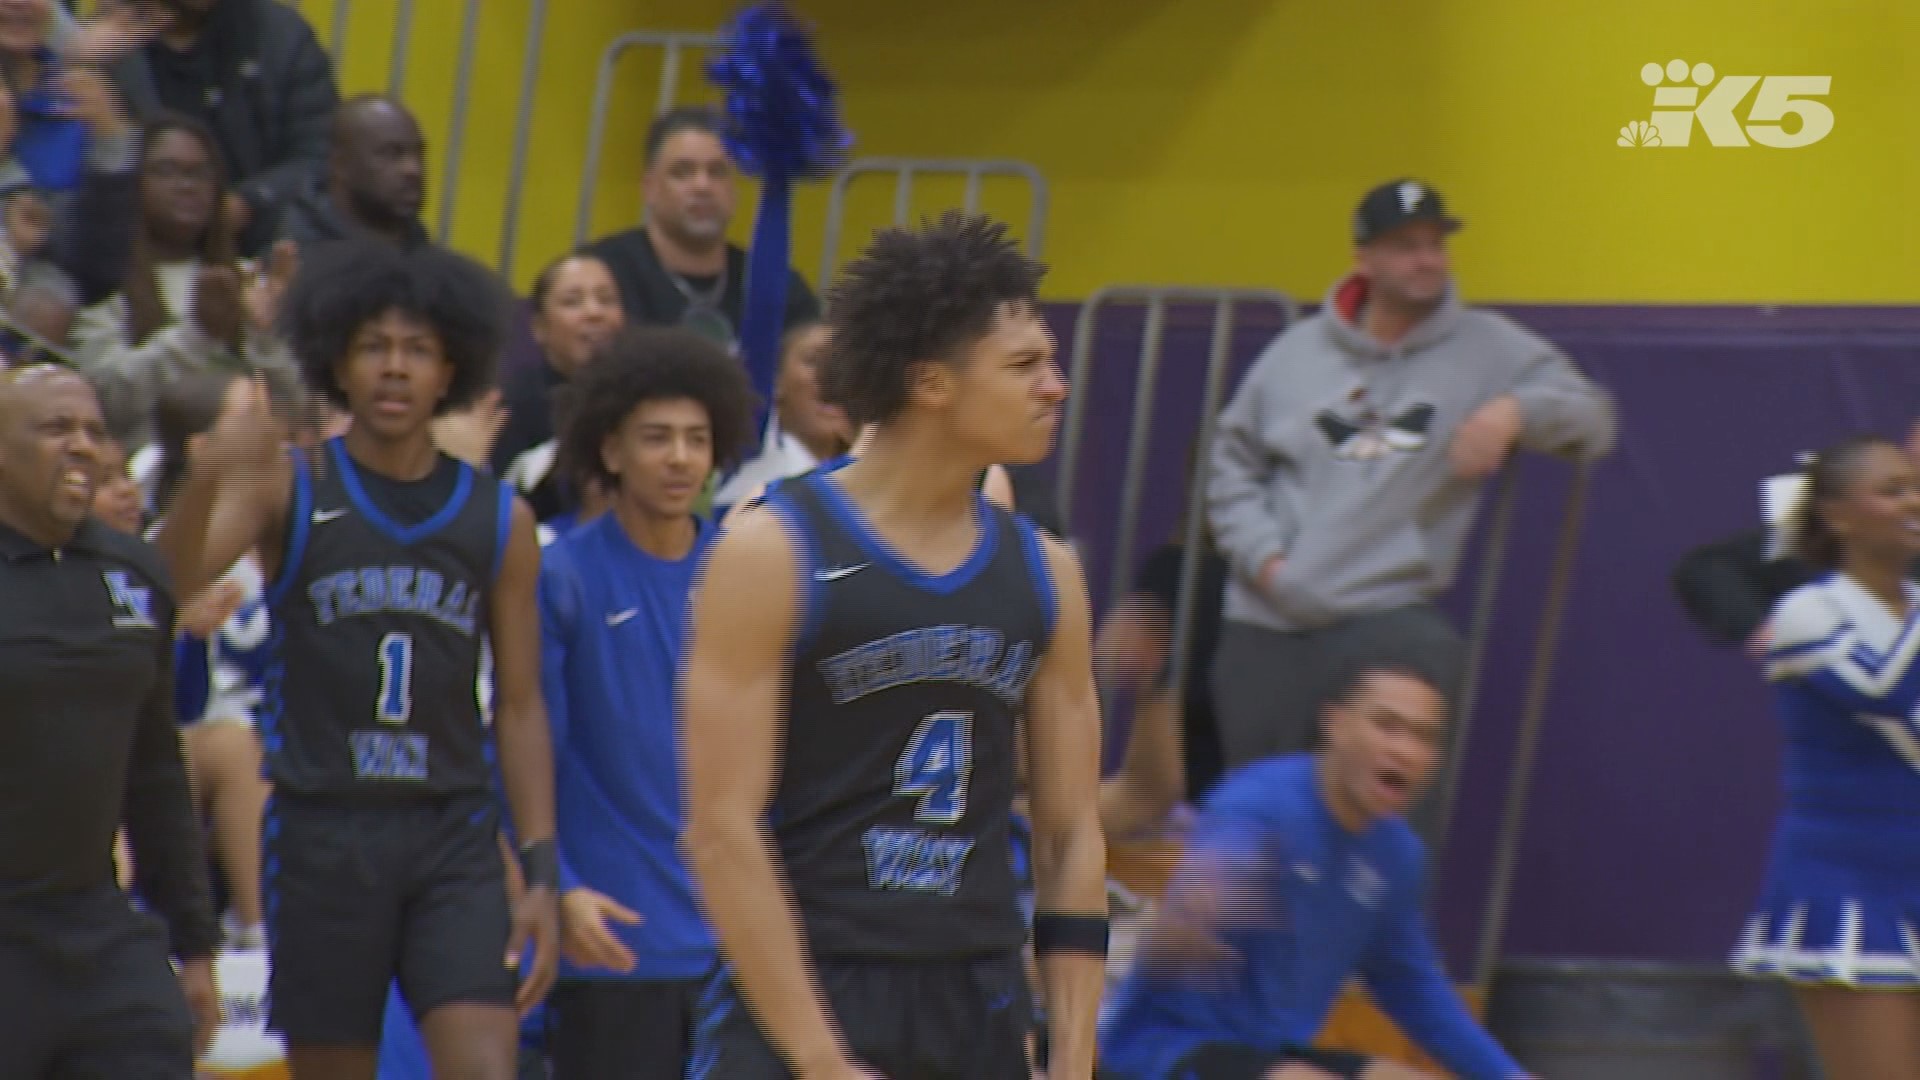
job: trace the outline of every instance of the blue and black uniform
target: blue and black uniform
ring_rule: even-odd
[[[545,550],[540,586],[543,684],[555,749],[562,891],[587,887],[642,915],[640,926],[609,925],[637,960],[630,973],[582,968],[566,961],[551,1000],[550,1050],[557,1080],[640,1075],[679,1078],[686,1074],[699,989],[716,962],[714,939],[701,914],[677,842],[684,822],[674,695],[695,571],[714,534],[703,522],[686,557],[664,560],[640,549],[611,512],[558,539]]]
[[[261,728],[274,795],[265,825],[267,919],[272,951],[271,1025],[295,1045],[377,1045],[385,997],[395,977],[416,1017],[449,1003],[511,1004],[515,977],[501,962],[510,929],[487,725],[476,692],[493,591],[511,528],[512,498],[504,486],[443,455],[426,479],[403,483],[360,469],[337,438],[314,461],[297,453],[283,559],[268,588],[274,651],[266,676]]]
[[[1051,641],[1058,604],[1038,534],[1028,522],[976,498],[978,540],[970,558],[948,574],[927,575],[888,548],[827,469],[781,484],[765,499],[791,535],[802,577],[803,620],[792,654],[788,719],[770,821],[822,987],[853,1054],[885,1075],[993,1079],[1024,1075],[1031,1018],[1021,950],[1027,930],[1019,908],[1010,837],[1015,774],[1015,724],[1037,665]],[[748,1080],[791,1075],[745,1009],[724,967],[703,995],[693,1076]]]
[[[1358,973],[1376,1002],[1410,1038],[1461,1080],[1512,1080],[1525,1074],[1475,1022],[1448,980],[1425,926],[1422,846],[1404,820],[1380,820],[1356,835],[1339,824],[1320,796],[1315,757],[1291,756],[1259,762],[1229,775],[1208,801],[1170,890],[1228,883],[1236,895],[1258,897],[1256,910],[1236,909],[1217,931],[1240,959],[1228,972],[1198,971],[1145,954],[1125,980],[1101,1029],[1101,1074],[1114,1080],[1257,1080],[1282,1063],[1310,1064],[1343,1077],[1359,1077],[1368,1063],[1357,1057],[1309,1049],[1344,984]]]

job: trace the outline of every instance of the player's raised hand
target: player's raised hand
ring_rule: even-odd
[[[561,900],[562,946],[568,959],[578,966],[600,968],[624,974],[630,973],[637,962],[632,953],[615,935],[608,922],[632,926],[643,922],[641,916],[602,894],[584,887],[577,887],[564,894]]]
[[[197,464],[203,459],[216,475],[227,477],[252,475],[268,472],[279,459],[283,448],[282,434],[273,416],[268,394],[263,379],[255,378],[250,381],[248,392],[237,406],[226,411],[207,434],[206,442],[194,456]]]
[[[544,1000],[557,975],[560,936],[558,902],[553,888],[539,887],[525,890],[516,903],[506,962],[518,968],[521,977],[515,1006],[523,1018]]]

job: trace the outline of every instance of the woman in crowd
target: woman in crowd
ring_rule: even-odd
[[[593,254],[572,253],[553,262],[535,279],[530,296],[533,338],[540,351],[540,363],[521,366],[505,374],[496,425],[497,437],[490,446],[470,445],[470,463],[491,463],[495,472],[512,482],[542,523],[578,509],[580,492],[554,468],[556,394],[599,349],[616,335],[625,323],[618,288],[605,264]],[[448,448],[455,457],[467,455]]]
[[[174,115],[148,126],[139,162],[139,214],[130,269],[121,292],[81,312],[74,326],[76,360],[100,391],[103,407],[112,412],[151,409],[164,387],[191,374],[212,371],[270,370],[291,380],[292,359],[271,333],[277,297],[293,274],[293,249],[278,248],[264,277],[236,259],[233,232],[220,202],[227,181],[214,138],[198,120]]]
[[[1738,971],[1783,979],[1793,986],[1830,1080],[1920,1076],[1920,853],[1912,839],[1920,829],[1920,627],[1920,589],[1909,575],[1920,548],[1920,476],[1902,448],[1882,438],[1854,438],[1819,453],[1807,468],[1804,504],[1789,532],[1795,554],[1821,576],[1787,595],[1773,614],[1766,668],[1786,730],[1786,799],[1760,901],[1732,960]]]
[[[828,341],[828,327],[818,320],[798,324],[785,334],[774,394],[774,423],[768,424],[759,453],[736,470],[717,490],[712,503],[721,513],[756,496],[769,482],[805,473],[848,452],[852,437],[844,411],[826,402],[820,392],[820,372]]]

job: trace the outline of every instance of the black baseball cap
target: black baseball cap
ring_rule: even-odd
[[[1402,178],[1379,185],[1367,193],[1357,209],[1354,220],[1354,236],[1356,244],[1365,244],[1407,223],[1418,221],[1435,221],[1450,232],[1460,227],[1462,222],[1448,214],[1440,194],[1430,186],[1419,180]]]

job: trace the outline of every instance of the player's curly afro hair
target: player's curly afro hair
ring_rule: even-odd
[[[680,327],[627,328],[601,348],[571,380],[562,397],[558,457],[565,476],[597,480],[613,491],[618,478],[606,470],[601,453],[604,444],[639,404],[652,400],[690,399],[704,406],[708,416],[716,471],[736,465],[752,442],[755,396],[741,363],[707,337]]]
[[[281,304],[280,329],[295,354],[305,382],[344,410],[349,404],[334,375],[335,364],[348,354],[353,337],[369,322],[392,310],[419,318],[435,330],[454,373],[446,397],[437,405],[437,414],[464,407],[493,385],[512,297],[498,277],[472,260],[436,245],[423,244],[407,251],[374,238],[329,242],[303,251],[301,266]]]
[[[829,292],[827,310],[832,339],[821,375],[823,397],[844,409],[856,426],[891,420],[905,407],[912,366],[931,360],[951,362],[970,344],[986,334],[1003,305],[1037,308],[1037,287],[1047,268],[1023,254],[1002,224],[980,216],[951,212],[915,231],[897,228],[879,231],[862,256],[849,265]]]

